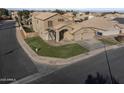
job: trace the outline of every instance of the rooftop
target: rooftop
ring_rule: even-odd
[[[42,20],[45,20],[55,15],[57,15],[57,13],[47,12],[34,12],[33,15],[34,17]]]
[[[77,32],[76,31],[81,29],[82,28],[89,28],[89,27],[105,30],[103,31],[114,30],[115,29],[114,25],[117,23],[110,21],[112,20],[107,20],[106,18],[100,17],[96,17],[94,18],[93,18],[78,24],[73,26],[75,28],[72,32],[71,30],[71,33]]]

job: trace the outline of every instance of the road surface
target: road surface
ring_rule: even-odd
[[[7,22],[1,21],[3,22],[0,22],[1,26],[0,24],[0,83],[7,83],[11,81],[17,80],[24,77],[32,74],[38,72],[38,71],[35,65],[34,64],[29,58],[26,54],[22,49],[18,43],[16,38],[16,34],[15,23],[14,21],[5,21]]]
[[[30,83],[51,84],[82,84],[102,83],[111,83],[111,80],[107,64],[105,56],[105,54],[104,52],[100,54],[93,57],[89,58],[85,60],[80,61],[66,67],[62,68],[62,69],[48,75],[32,82],[30,82]],[[107,50],[109,60],[110,62],[111,69],[113,77],[114,84],[115,83],[124,83],[124,48],[118,48],[120,49],[115,49],[108,51]]]

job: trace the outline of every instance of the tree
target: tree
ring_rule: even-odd
[[[73,12],[74,17],[76,17],[77,13],[78,12],[74,11]]]
[[[91,12],[87,11],[85,13],[86,15],[90,15],[88,14]]]
[[[26,19],[28,19],[30,14],[30,11],[26,10],[22,10],[24,11],[20,11],[18,12],[18,16],[19,16],[21,20]]]
[[[27,19],[29,19],[30,15],[30,11],[28,10],[24,10],[22,11],[18,11],[19,20],[21,23],[22,24],[26,24],[27,26]]]
[[[60,14],[64,14],[65,12],[65,11],[57,9],[52,12],[55,12]]]
[[[9,13],[7,9],[1,8],[0,9],[0,17],[4,15],[7,16],[9,16]]]

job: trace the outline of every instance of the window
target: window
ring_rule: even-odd
[[[102,33],[101,32],[97,32],[97,36],[98,35],[102,36]]]
[[[48,27],[52,27],[53,26],[53,22],[52,21],[48,21]]]
[[[59,22],[63,22],[65,20],[63,19],[58,19]]]

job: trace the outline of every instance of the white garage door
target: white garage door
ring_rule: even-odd
[[[85,40],[94,38],[95,34],[94,32],[86,32],[82,34],[82,39]]]

